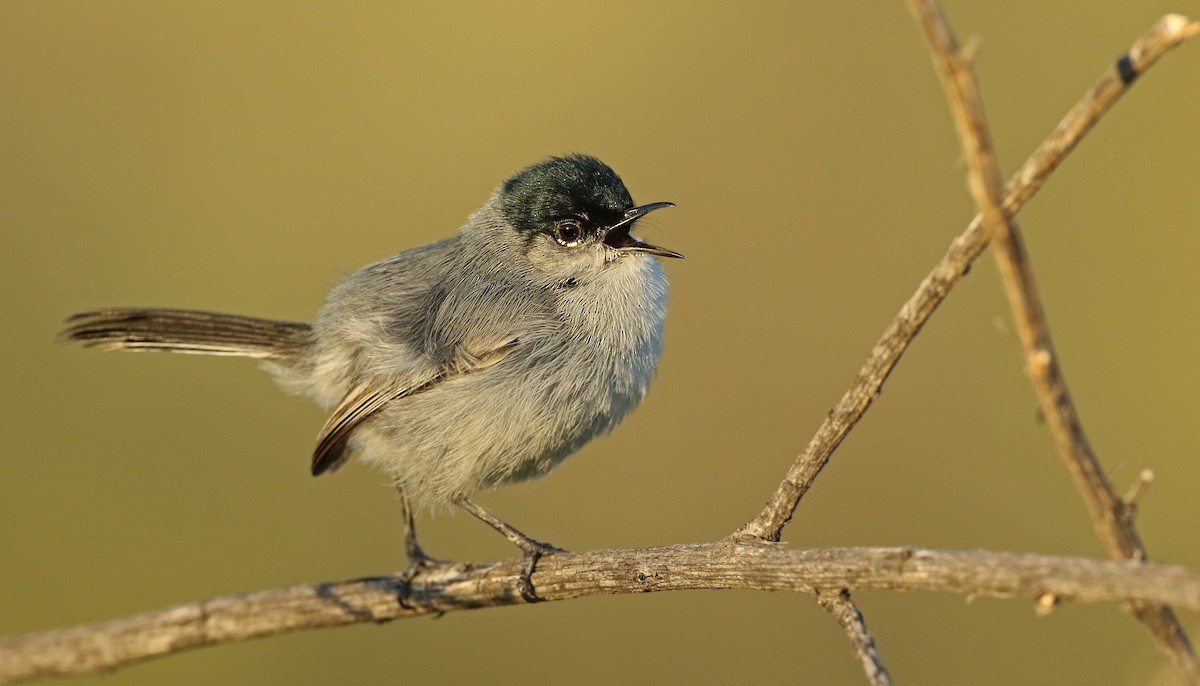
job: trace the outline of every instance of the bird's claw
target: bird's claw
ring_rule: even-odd
[[[558,553],[566,553],[565,549],[531,539],[527,539],[521,546],[524,551],[520,575],[517,584],[517,589],[523,600],[530,604],[540,602],[542,598],[538,596],[534,588],[531,577],[536,567],[537,563],[542,557]]]

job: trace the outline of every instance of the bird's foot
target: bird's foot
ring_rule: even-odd
[[[521,548],[524,553],[520,575],[517,586],[518,592],[526,602],[535,603],[543,600],[536,594],[531,578],[539,559],[552,554],[566,552],[565,550],[529,537],[465,495],[455,499],[455,503],[474,516],[498,531],[514,544]]]
[[[543,557],[554,554],[567,552],[567,550],[526,537],[523,541],[518,543],[524,552],[520,574],[517,585],[517,589],[523,599],[529,603],[536,603],[544,600],[536,594],[531,578],[539,560]]]

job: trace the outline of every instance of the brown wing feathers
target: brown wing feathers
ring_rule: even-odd
[[[470,355],[471,365],[464,365],[452,371],[445,371],[415,385],[404,387],[389,386],[374,379],[365,379],[350,389],[336,407],[318,435],[318,443],[313,455],[311,467],[313,476],[337,470],[348,458],[347,445],[351,432],[388,403],[418,394],[432,388],[448,378],[476,372],[499,362],[517,345],[518,339],[512,339],[495,349],[478,354]]]

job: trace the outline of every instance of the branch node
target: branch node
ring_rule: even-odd
[[[1134,66],[1130,55],[1126,53],[1117,60],[1116,67],[1121,80],[1124,85],[1129,85],[1136,79],[1139,73]]]
[[[1035,351],[1029,356],[1029,360],[1031,367],[1031,372],[1038,376],[1045,375],[1051,367],[1053,360],[1053,356],[1052,351],[1042,348]]]
[[[1123,498],[1124,511],[1123,513],[1125,520],[1132,521],[1136,515],[1138,506],[1143,497],[1144,497],[1155,478],[1154,472],[1150,469],[1143,469],[1132,484]]]
[[[1044,593],[1037,597],[1034,604],[1034,610],[1036,615],[1040,616],[1044,616],[1048,615],[1056,608],[1060,601],[1060,597],[1051,593]]]
[[[1178,40],[1190,38],[1200,33],[1200,22],[1191,21],[1188,17],[1180,14],[1169,14],[1162,17],[1161,24],[1165,33],[1171,38]]]
[[[981,35],[977,34],[972,34],[964,45],[959,48],[959,54],[966,66],[973,67],[977,56],[982,46],[983,40]]]

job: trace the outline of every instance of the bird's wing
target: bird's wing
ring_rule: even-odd
[[[388,403],[426,391],[449,379],[480,371],[499,362],[518,344],[518,338],[512,337],[481,348],[469,349],[465,346],[461,348],[452,363],[426,380],[399,387],[384,383],[375,378],[367,378],[351,388],[337,405],[319,433],[311,467],[313,475],[336,470],[348,459],[347,442],[353,430]]]

